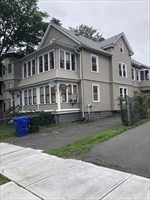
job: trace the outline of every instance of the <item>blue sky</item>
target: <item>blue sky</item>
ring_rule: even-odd
[[[150,1],[148,0],[104,0],[67,0],[69,1],[61,0],[39,0],[38,6],[40,10],[45,11],[51,16],[49,17],[54,17],[60,19],[63,27],[67,28],[71,26],[74,27],[78,26],[83,23],[87,25],[92,26],[97,29],[99,33],[103,34],[103,38],[108,38],[112,36],[121,32],[124,32],[134,52],[133,58],[145,64],[150,65]],[[46,19],[50,21],[50,18]]]

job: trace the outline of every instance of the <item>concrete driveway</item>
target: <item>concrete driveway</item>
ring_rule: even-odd
[[[120,170],[150,178],[150,122],[148,122],[135,128],[129,130],[121,134],[102,143],[97,145],[89,151],[87,155],[85,156],[84,161],[90,162],[98,165],[107,167]]]
[[[0,187],[0,200],[27,200],[35,200],[82,200],[128,200],[149,200],[150,196],[150,192],[149,187],[150,183],[150,179],[145,178],[122,172],[102,167],[97,166],[92,164],[77,160],[67,159],[63,159],[48,155],[36,150],[25,148],[4,143],[0,143],[0,172],[12,181],[1,186]]]

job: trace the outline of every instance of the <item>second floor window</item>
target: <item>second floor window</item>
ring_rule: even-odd
[[[75,71],[75,55],[71,53],[62,51],[60,51],[60,68],[62,69]]]
[[[28,65],[28,76],[31,76],[31,62],[29,60]]]
[[[140,73],[140,79],[141,81],[145,81],[150,80],[149,78],[150,78],[149,76],[150,70],[141,70]]]
[[[11,73],[12,71],[12,66],[10,62],[8,65],[8,73]]]
[[[24,68],[23,66],[24,71],[23,69],[24,73],[24,78],[27,77],[27,65],[28,64],[24,63]]]
[[[48,54],[45,54],[44,57],[44,71],[48,71]]]
[[[41,55],[39,58],[39,73],[43,72],[43,60]]]
[[[91,68],[92,72],[98,72],[98,56],[94,55],[92,55],[91,59],[91,63],[92,67],[91,65],[92,69]]]
[[[54,69],[54,52],[53,51],[49,53],[50,67],[50,69]]]
[[[125,78],[127,78],[127,68],[126,64],[122,63],[119,63],[119,76]]]
[[[132,80],[135,80],[135,70],[136,69],[132,68]]]
[[[34,58],[32,61],[32,75],[35,75],[36,71],[35,60]]]

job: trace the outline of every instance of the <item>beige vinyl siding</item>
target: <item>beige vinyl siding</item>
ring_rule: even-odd
[[[88,81],[84,80],[83,85],[84,83],[84,103],[86,113],[88,110],[88,104],[91,104],[92,106],[91,111],[98,111],[111,110],[110,89],[110,84],[108,83],[106,83],[95,81],[96,82],[92,81]],[[93,102],[92,87],[94,85],[99,85],[100,91],[100,102]]]
[[[53,27],[51,27],[51,28],[47,36],[47,37],[44,42],[42,46],[41,47],[41,48],[45,46],[50,44],[50,41],[54,39],[59,42],[63,42],[61,43],[71,46],[75,46],[78,44],[72,40],[68,37],[63,34],[59,31]]]
[[[90,80],[95,80],[99,81],[110,82],[110,58],[107,57],[100,54],[96,54],[92,52],[92,53],[88,51],[84,50],[82,52],[82,58],[83,74],[83,79]],[[91,55],[99,56],[98,57],[98,72],[92,72],[91,59],[92,58]]]
[[[115,48],[112,49],[113,56],[112,57],[113,75],[112,73],[113,77],[113,81],[116,82],[125,84],[130,85],[132,84],[132,80],[131,65],[131,56],[130,58],[128,50],[122,38],[121,38],[114,44],[116,45]],[[119,74],[119,62],[122,63],[126,64],[127,68],[127,78],[123,77],[120,77]],[[122,54],[119,50],[119,46],[120,42],[122,42],[124,47],[122,48],[124,48],[124,52]]]

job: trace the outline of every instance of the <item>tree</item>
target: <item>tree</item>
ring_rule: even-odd
[[[57,24],[55,25],[62,26],[61,20],[58,19],[54,17],[52,17],[52,20],[51,18],[50,23]]]
[[[39,11],[39,9],[37,6],[37,0],[1,0],[0,3],[0,10],[1,8],[0,17],[0,59],[2,56],[2,54],[6,54],[12,52],[19,52],[23,51],[23,53],[27,54],[33,51],[34,51],[36,45],[37,46],[38,45],[48,25],[48,23],[44,22],[43,19],[49,16],[48,15],[48,14],[44,12]]]
[[[92,27],[94,26],[91,26],[91,27],[87,25],[82,24],[80,25],[79,26],[75,28],[71,27],[69,27],[69,29],[79,34],[80,35],[81,35],[94,41],[98,41],[99,42],[104,40],[104,39],[100,33],[96,31],[98,30]]]

